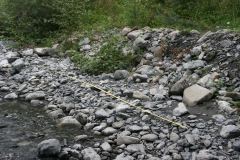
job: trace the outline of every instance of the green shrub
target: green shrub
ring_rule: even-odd
[[[106,43],[101,47],[99,52],[92,56],[85,55],[85,53],[82,53],[76,52],[72,54],[71,59],[76,65],[81,66],[82,69],[86,72],[94,74],[99,74],[104,72],[106,73],[110,73],[116,71],[114,70],[123,69],[130,69],[138,64],[141,58],[140,53],[138,53],[134,55],[131,54],[133,53],[127,53],[127,55],[123,55],[122,50],[123,45],[124,47],[124,42],[121,46],[118,41],[119,37],[117,36],[109,36],[105,38]]]

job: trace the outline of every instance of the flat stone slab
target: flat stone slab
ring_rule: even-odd
[[[207,89],[196,84],[194,85],[193,85],[185,89],[183,95],[183,101],[187,103],[188,106],[194,106],[200,103],[208,101],[212,98],[213,95],[211,91]]]

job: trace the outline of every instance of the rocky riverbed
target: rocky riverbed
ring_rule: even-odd
[[[25,100],[31,105],[16,112],[12,112],[1,103],[0,132],[4,136],[1,140],[1,159],[42,159],[52,157],[63,160],[68,159],[98,160],[103,159],[131,160],[136,159],[164,160],[179,159],[206,160],[210,159],[235,160],[239,159],[240,143],[240,120],[237,109],[232,106],[240,100],[239,66],[240,40],[239,34],[223,30],[215,32],[208,32],[202,35],[194,30],[190,32],[171,29],[152,29],[148,28],[138,29],[125,28],[121,31],[114,31],[114,34],[122,34],[127,44],[123,48],[123,52],[130,52],[134,53],[140,49],[143,57],[139,65],[131,71],[118,70],[111,74],[91,75],[81,72],[80,68],[74,66],[69,58],[59,58],[52,54],[56,46],[52,48],[39,48],[19,50],[8,47],[1,42],[0,53],[0,96],[4,100]],[[90,86],[68,78],[65,75],[84,80],[113,93],[137,106],[185,126],[187,129],[155,117],[130,106]],[[100,36],[98,40],[91,43],[91,39],[87,37],[77,40],[81,51],[91,55],[104,44]],[[44,112],[36,111],[36,117],[17,115],[32,110],[31,108],[41,108]],[[42,124],[36,128],[40,131],[30,130],[28,135],[28,130],[37,125],[33,123]],[[15,122],[18,118],[24,127],[20,128]],[[56,132],[50,135],[51,127]],[[63,76],[51,70],[62,72]],[[64,129],[64,133],[57,131]],[[19,104],[26,105],[19,101]]]

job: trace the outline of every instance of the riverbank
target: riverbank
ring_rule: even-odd
[[[89,75],[84,73],[67,58],[60,59],[52,52],[52,48],[43,48],[27,49],[18,51],[1,45],[0,66],[0,89],[2,98],[10,100],[25,99],[34,107],[42,107],[50,118],[61,128],[76,128],[82,131],[71,140],[76,144],[63,145],[59,137],[48,137],[36,148],[36,156],[55,156],[62,160],[71,157],[71,159],[78,159],[159,159],[239,159],[240,142],[239,138],[240,132],[239,117],[236,109],[232,108],[229,102],[236,102],[240,100],[239,66],[240,36],[236,33],[232,33],[226,30],[222,30],[215,32],[208,32],[202,36],[196,31],[186,32],[170,29],[146,29],[134,30],[126,28],[117,34],[124,34],[127,47],[122,49],[134,53],[140,49],[143,58],[138,66],[130,72],[125,70],[118,70],[113,73],[104,73],[100,75]],[[188,127],[185,129],[152,116],[147,113],[131,107],[89,86],[70,79],[65,76],[52,72],[47,68],[94,84],[144,109]],[[104,44],[100,39],[94,42],[79,43],[79,48],[87,54],[92,53]],[[96,141],[88,146],[81,147],[81,143],[85,143],[96,136],[103,136],[102,141]],[[91,133],[89,137],[87,131]]]

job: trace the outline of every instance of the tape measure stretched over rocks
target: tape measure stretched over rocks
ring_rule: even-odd
[[[46,69],[61,75],[69,78],[70,79],[75,80],[77,81],[85,84],[95,88],[107,94],[108,95],[117,99],[135,108],[142,111],[142,112],[147,113],[163,120],[171,123],[181,127],[185,129],[187,129],[187,127],[181,124],[168,119],[158,115],[148,110],[142,109],[142,108],[131,103],[117,96],[116,96],[110,92],[108,92],[99,87],[96,86],[92,84],[77,78],[70,76],[67,75],[62,73],[46,67],[43,68]]]

